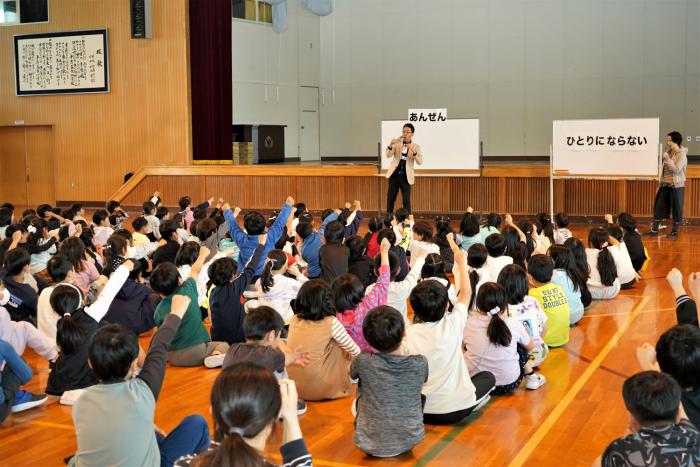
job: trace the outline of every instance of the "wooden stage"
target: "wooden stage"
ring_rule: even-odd
[[[177,197],[187,193],[196,199],[205,199],[210,196],[223,197],[232,205],[250,209],[271,210],[278,209],[289,194],[297,200],[306,202],[308,210],[317,211],[330,207],[342,206],[345,201],[361,200],[364,210],[376,212],[381,201],[382,212],[386,206],[386,179],[378,176],[376,166],[359,164],[277,164],[279,165],[221,166],[203,165],[162,167],[150,166],[142,168],[111,196],[126,206],[139,206],[157,190],[163,193],[165,205],[177,206]],[[420,173],[413,190],[413,208],[416,213],[430,214],[439,213],[460,216],[470,205],[477,211],[532,215],[538,212],[549,212],[549,166],[545,164],[510,163],[486,165],[480,176],[464,176],[453,172],[435,173]],[[563,211],[574,217],[596,216],[627,211],[640,218],[650,218],[657,185],[655,180],[637,180],[569,179],[554,181],[554,212]],[[700,166],[689,166],[687,173],[685,215],[689,219],[700,218]]]
[[[646,341],[654,343],[660,334],[675,323],[674,298],[664,278],[671,267],[678,266],[685,275],[700,268],[700,227],[683,227],[679,239],[654,238],[645,240],[652,259],[641,283],[612,301],[594,303],[578,326],[571,330],[571,340],[564,348],[552,350],[541,369],[548,381],[539,391],[527,392],[522,388],[514,395],[493,398],[486,408],[455,426],[426,426],[426,439],[410,453],[391,459],[374,459],[366,456],[353,445],[353,420],[350,410],[352,398],[309,404],[309,410],[301,419],[302,429],[316,465],[334,467],[400,465],[423,465],[446,466],[469,465],[496,466],[587,466],[600,455],[610,441],[626,433],[628,419],[620,393],[623,379],[637,371],[635,348]],[[0,449],[2,466],[62,465],[62,459],[74,452],[76,446],[70,408],[55,403],[11,417],[0,427]],[[154,419],[165,430],[171,430],[181,418],[192,413],[201,413],[209,419],[209,390],[218,370],[169,367]],[[28,360],[37,374],[28,386],[28,390],[41,391],[45,387],[48,371],[47,363],[28,351]],[[269,450],[274,461],[281,437],[278,429],[271,439]],[[588,232],[577,227],[574,232],[580,237]],[[142,338],[142,345],[147,346],[148,338]]]

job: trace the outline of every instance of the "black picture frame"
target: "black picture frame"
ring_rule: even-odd
[[[90,30],[67,31],[59,32],[13,35],[14,53],[14,64],[15,90],[16,96],[49,95],[72,94],[95,93],[110,93],[109,72],[108,29],[92,29]],[[51,38],[58,37],[72,37],[95,36],[97,35],[102,36],[102,40],[104,55],[104,86],[88,88],[56,88],[37,90],[24,90],[20,89],[20,82],[19,45],[22,40]]]

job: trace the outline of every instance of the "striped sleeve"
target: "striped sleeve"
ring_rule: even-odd
[[[353,357],[357,356],[361,353],[359,346],[355,343],[341,323],[337,318],[332,318],[332,337],[338,344],[341,348],[347,352]]]
[[[305,444],[303,437],[289,442],[281,446],[280,450],[283,460],[283,467],[310,467],[313,465],[311,456]]]

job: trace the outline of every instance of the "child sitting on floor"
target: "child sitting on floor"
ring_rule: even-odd
[[[529,356],[529,352],[534,350],[536,346],[529,333],[519,320],[508,317],[508,301],[505,289],[496,283],[488,282],[481,287],[476,300],[477,312],[472,314],[465,324],[463,342],[466,349],[464,356],[471,376],[485,370],[494,375],[496,385],[492,394],[506,394],[515,391],[525,378],[527,389],[534,390],[545,384],[545,377],[533,371],[534,366]]]
[[[529,294],[539,302],[547,318],[547,331],[543,341],[550,347],[561,347],[569,341],[570,316],[570,305],[562,287],[552,282],[554,263],[550,257],[543,255],[533,255],[528,262],[528,274],[532,287]]]
[[[401,344],[405,334],[405,326],[403,318],[398,311],[388,306],[379,306],[368,313],[363,323],[363,334],[370,346],[379,353],[362,353],[351,363],[350,376],[359,381],[356,400],[355,445],[366,453],[378,457],[391,457],[409,451],[425,438],[421,389],[428,378],[428,360],[422,355],[402,355]]]

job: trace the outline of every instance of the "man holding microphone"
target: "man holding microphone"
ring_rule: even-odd
[[[414,164],[422,165],[422,155],[420,146],[414,143],[412,139],[414,132],[414,126],[410,123],[406,123],[403,127],[401,138],[392,140],[386,150],[385,156],[393,159],[389,168],[386,174],[388,180],[387,213],[393,213],[394,207],[394,203],[400,188],[402,197],[403,206],[411,214],[411,188],[415,181]]]

